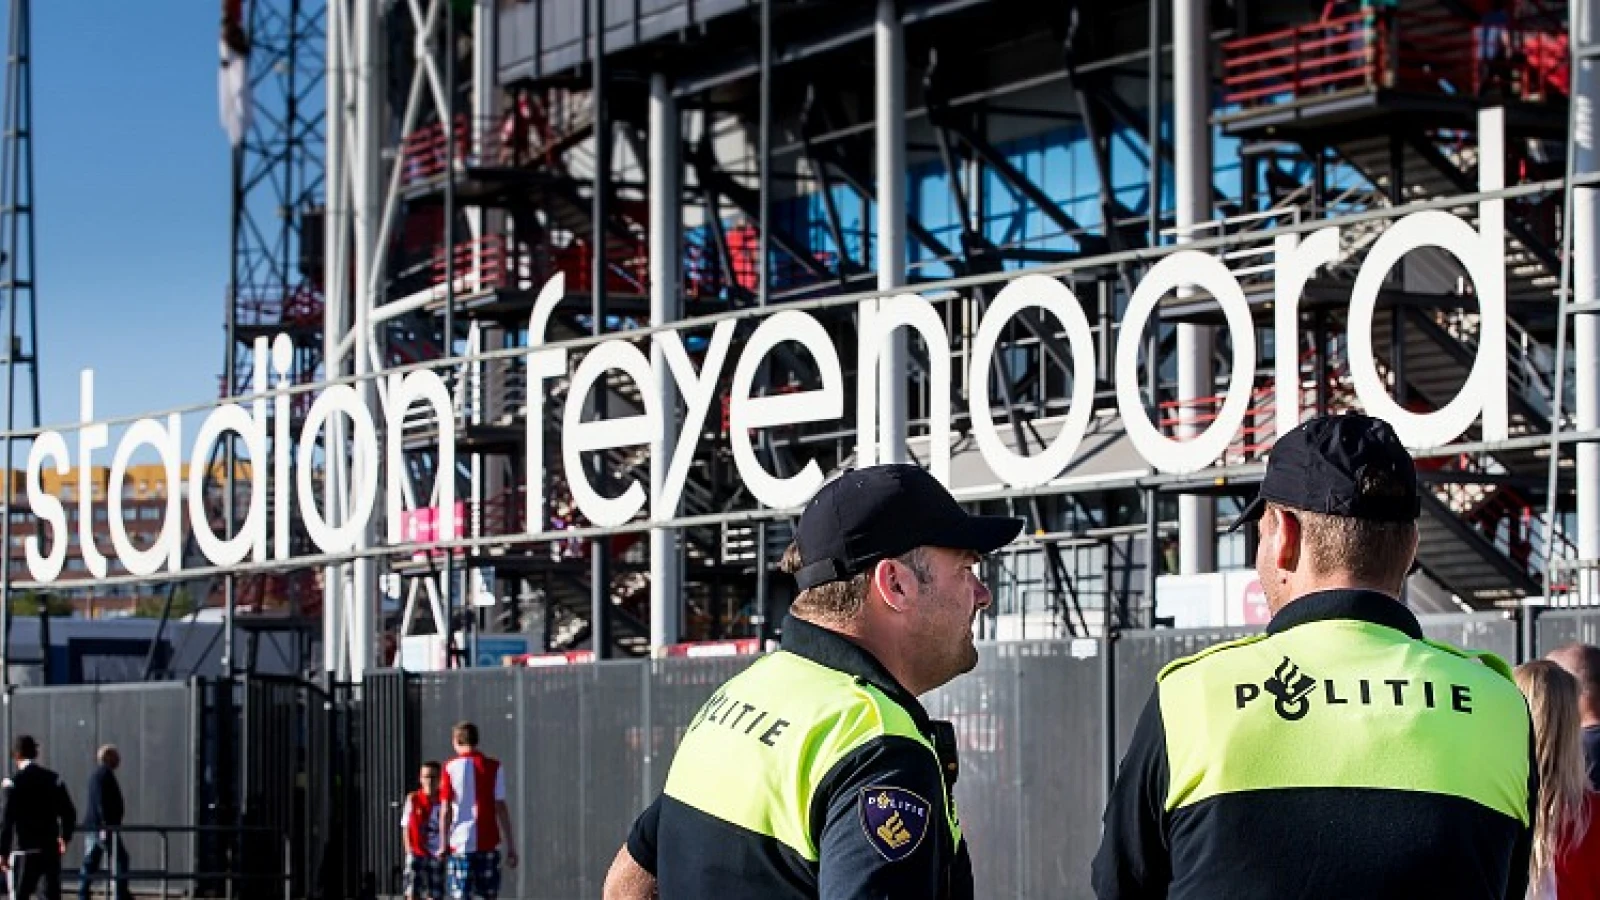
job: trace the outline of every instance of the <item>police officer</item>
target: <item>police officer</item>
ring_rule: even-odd
[[[1387,423],[1363,415],[1315,418],[1278,439],[1257,497],[1239,521],[1259,523],[1257,570],[1273,615],[1264,634],[1217,646],[1166,667],[1132,737],[1105,814],[1102,844],[1093,866],[1093,885],[1099,898],[1523,898],[1528,872],[1534,792],[1529,714],[1506,663],[1491,654],[1469,652],[1425,639],[1414,615],[1398,599],[1416,553],[1421,498],[1413,461]]]
[[[799,592],[783,627],[782,648],[722,685],[693,718],[674,758],[662,795],[640,816],[608,875],[604,897],[614,900],[659,896],[665,900],[742,900],[746,898],[966,898],[973,894],[972,875],[951,792],[957,772],[953,732],[947,723],[932,721],[916,697],[972,669],[977,660],[971,623],[991,598],[973,569],[982,557],[1015,539],[1023,523],[1020,519],[968,515],[936,480],[915,465],[888,465],[849,471],[821,489],[804,511],[781,568],[794,575]]]
[[[60,900],[60,860],[72,835],[76,813],[65,784],[57,774],[37,763],[38,745],[30,735],[20,735],[15,739],[13,753],[17,768],[16,773],[0,782],[4,805],[0,818],[0,869],[7,871],[9,892],[14,899],[37,895],[42,900]]]

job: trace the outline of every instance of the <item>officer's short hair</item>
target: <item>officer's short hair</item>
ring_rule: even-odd
[[[470,747],[478,747],[479,739],[479,732],[477,726],[469,721],[460,721],[452,728],[452,737],[454,742]]]
[[[96,757],[98,763],[105,764],[109,756],[113,754],[119,754],[118,748],[113,744],[107,744],[100,747],[97,752]]]
[[[791,610],[807,618],[831,622],[848,622],[858,615],[867,596],[872,567],[845,581],[836,581],[816,586],[799,594],[791,604]],[[918,547],[894,559],[912,569],[919,583],[926,583],[929,579],[925,548]],[[779,571],[792,575],[803,565],[801,552],[797,542],[791,542],[779,563]]]
[[[13,752],[14,758],[22,760],[35,760],[38,755],[38,746],[36,740],[30,735],[24,734],[18,736],[13,743]]]
[[[1415,522],[1390,522],[1315,513],[1269,502],[1269,507],[1293,513],[1301,523],[1302,542],[1312,568],[1321,573],[1340,572],[1362,582],[1385,583],[1399,580],[1407,574],[1413,561],[1413,544],[1416,528]]]

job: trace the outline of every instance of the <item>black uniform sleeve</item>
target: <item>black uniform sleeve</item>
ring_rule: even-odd
[[[1164,729],[1157,690],[1146,704],[1120,768],[1103,819],[1104,827],[1101,845],[1092,866],[1092,883],[1099,900],[1137,900],[1166,897],[1172,873],[1165,801],[1169,780]]]
[[[873,740],[844,758],[825,776],[812,802],[811,823],[820,854],[818,877],[818,900],[925,898],[943,896],[943,884],[955,856],[944,806],[944,786],[937,759],[928,747],[907,737],[889,736]]]
[[[653,876],[657,873],[657,839],[661,798],[659,794],[656,799],[635,821],[627,839],[627,848],[630,855],[638,865]]]
[[[57,776],[55,786],[57,797],[57,813],[59,824],[61,841],[71,841],[77,820],[77,813],[64,780]]]

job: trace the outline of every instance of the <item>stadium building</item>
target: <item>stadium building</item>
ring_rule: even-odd
[[[524,632],[535,653],[590,650],[609,657],[692,642],[769,637],[787,598],[771,571],[792,521],[753,491],[732,412],[738,349],[777,312],[804,308],[839,357],[837,367],[785,334],[756,365],[752,394],[819,397],[826,407],[753,432],[748,455],[776,480],[797,486],[871,458],[933,461],[936,443],[949,443],[949,486],[976,505],[1026,516],[1028,536],[989,563],[997,601],[981,631],[996,638],[1091,637],[1112,626],[1253,624],[1262,620],[1249,533],[1221,536],[1253,489],[1274,436],[1299,416],[1363,406],[1360,378],[1418,421],[1407,437],[1430,454],[1421,561],[1407,600],[1428,613],[1514,608],[1524,597],[1570,598],[1568,577],[1547,567],[1579,556],[1592,516],[1568,446],[1552,466],[1552,433],[1594,427],[1585,316],[1564,322],[1559,288],[1566,245],[1580,283],[1569,309],[1586,303],[1586,206],[1568,222],[1561,179],[1586,149],[1567,140],[1572,88],[1565,7],[1520,3],[1509,27],[1483,24],[1487,6],[1441,0],[1382,7],[1245,2],[1227,4],[705,3],[610,9],[573,3],[456,4],[420,21],[399,5],[374,18],[334,22],[355,51],[329,58],[357,78],[329,87],[348,116],[328,148],[329,183],[351,188],[328,202],[329,270],[353,270],[349,283],[323,285],[328,376],[488,355],[453,367],[456,532],[422,535],[469,543],[465,551],[350,565],[358,611],[335,623],[354,661],[377,633]],[[649,385],[614,366],[569,397],[585,348],[573,347],[563,372],[533,371],[526,349],[590,335],[625,340],[655,362]],[[1153,265],[1189,243],[1228,270],[1242,303],[1191,282],[1169,284],[1125,337],[1129,309]],[[865,298],[906,292],[937,313],[937,334],[864,339]],[[722,360],[708,408],[666,380],[660,342],[630,330],[674,327],[694,373]],[[1082,321],[1066,324],[1041,303],[986,316],[1021,273],[1041,273],[1063,286]],[[439,427],[420,420],[405,432],[411,497],[438,496]],[[595,532],[574,488],[604,498],[649,488],[652,504],[615,533]],[[639,444],[568,453],[564,425],[607,417],[641,425]],[[1142,406],[1147,444],[1209,432],[1193,463],[1161,466],[1142,453],[1118,383]],[[1491,247],[1431,246],[1430,217],[1444,214]],[[364,620],[380,584],[397,593],[398,617]],[[1465,408],[1503,381],[1506,399],[1482,418]],[[1394,222],[1422,212],[1416,228],[1379,247]],[[733,323],[725,359],[708,316]],[[564,299],[541,308],[539,293],[559,275]],[[1352,300],[1362,273],[1371,279],[1364,314]],[[669,457],[683,485],[664,497]],[[1575,352],[1557,348],[1564,327],[1579,336]],[[442,519],[423,498],[407,516]],[[859,368],[882,357],[877,386]],[[530,522],[530,478],[543,503]]]

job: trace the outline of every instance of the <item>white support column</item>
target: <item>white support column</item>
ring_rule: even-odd
[[[905,280],[906,177],[905,144],[904,29],[900,18],[897,0],[878,0],[875,28],[875,100],[877,204],[877,287],[884,292],[904,286]],[[909,353],[905,328],[894,331],[880,360],[879,375],[880,415],[876,462],[904,462],[910,459],[906,446],[907,441]]]
[[[331,378],[343,372],[343,356],[338,350],[345,332],[344,314],[349,273],[345,253],[349,241],[346,196],[347,148],[345,138],[346,124],[343,71],[347,62],[344,52],[345,2],[333,0],[327,4],[326,23],[325,80],[327,117],[325,170],[324,377]],[[339,677],[340,649],[344,643],[341,599],[342,565],[326,566],[323,579],[323,632],[322,639],[323,671]],[[322,490],[324,509],[333,509],[335,487],[331,472],[325,470]],[[277,517],[295,515],[292,502],[289,507],[275,510]]]
[[[1600,200],[1594,187],[1573,188],[1573,303],[1586,304],[1600,301]],[[1600,429],[1600,315],[1585,313],[1573,317],[1576,403],[1575,426],[1578,431]],[[1578,176],[1600,172],[1600,152],[1596,106],[1600,101],[1600,64],[1591,58],[1577,61],[1573,81],[1573,101],[1577,104],[1574,136],[1574,173]],[[1600,444],[1580,443],[1576,450],[1576,541],[1580,558],[1588,560],[1600,558]],[[1572,6],[1572,48],[1591,48],[1600,42],[1600,1],[1578,0]],[[1600,587],[1593,572],[1584,572],[1580,584],[1580,603],[1600,602]]]
[[[495,0],[477,0],[474,8],[473,87],[471,134],[475,153],[481,156],[492,142],[499,105],[499,89],[495,76],[498,19]]]
[[[651,78],[648,133],[649,283],[652,325],[664,324],[682,317],[680,263],[682,217],[680,199],[681,190],[680,119],[678,106],[666,76],[658,72]],[[680,636],[683,599],[683,578],[677,531],[658,527],[650,533],[650,643],[653,650],[678,642]],[[659,341],[651,342],[651,368],[659,374],[658,383],[662,444],[652,448],[651,498],[661,498],[679,430],[677,392]]]
[[[473,84],[471,118],[469,132],[473,153],[482,164],[496,164],[495,159],[485,157],[493,147],[498,151],[495,136],[500,108],[500,90],[495,77],[498,15],[495,10],[495,0],[476,0],[473,18]],[[480,241],[487,231],[493,234],[497,229],[497,214],[487,213],[481,206],[467,210],[467,218],[472,237]],[[483,277],[482,243],[475,245],[473,256],[473,286]]]
[[[377,4],[358,0],[354,20],[356,145],[352,154],[353,218],[356,254],[354,270],[356,289],[353,299],[355,375],[366,376],[372,374],[371,332],[369,321],[375,298],[374,288],[379,282],[373,273],[381,268],[383,248],[378,244],[379,218],[382,212],[380,174],[382,137],[379,126],[383,97],[378,60],[378,27]],[[374,560],[363,556],[352,563],[352,593],[347,634],[349,649],[349,679],[359,680],[372,661],[377,636],[374,626],[377,597]],[[376,464],[376,459],[359,463],[349,455],[349,446],[341,441],[337,451],[351,461],[341,474],[340,497],[348,497],[350,485],[354,483],[354,464]],[[377,422],[382,420],[381,411],[376,408],[373,382],[368,377],[357,384],[357,392]],[[372,526],[370,520],[357,539],[354,549],[359,553],[372,547]]]
[[[1211,219],[1211,147],[1208,56],[1210,48],[1205,4],[1186,0],[1173,0],[1175,184],[1178,242],[1194,240],[1190,228]],[[1216,504],[1213,497],[1181,495],[1179,501],[1180,572],[1188,575],[1216,570]],[[1179,324],[1177,334],[1179,399],[1184,401],[1215,395],[1212,367],[1214,329],[1210,326]],[[1204,427],[1181,423],[1179,438],[1198,436]],[[1181,407],[1184,420],[1198,411],[1192,406]]]
[[[508,457],[500,454],[490,455],[486,460],[483,454],[473,453],[474,485],[479,501],[474,513],[479,527],[485,533],[507,533],[507,511],[515,507],[518,501],[510,493],[515,481],[509,477]],[[490,424],[503,424],[512,407],[508,400],[512,360],[501,358],[484,363],[481,417]],[[490,326],[482,328],[481,345],[491,352],[512,346],[507,329]],[[516,602],[513,597],[508,602]]]

